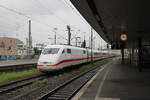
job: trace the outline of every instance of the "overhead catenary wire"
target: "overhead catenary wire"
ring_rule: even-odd
[[[87,22],[79,13],[69,2],[66,1],[68,0],[60,0],[61,2],[65,4],[65,5],[73,10],[81,19],[82,20],[87,24],[90,26]],[[100,41],[102,39],[104,41],[101,37]],[[96,32],[95,29],[94,31]]]
[[[46,7],[43,3],[43,2],[41,2],[40,0],[36,0],[36,3],[40,4],[42,7],[45,8],[50,14],[53,14],[54,16],[57,17],[63,24],[66,24],[66,22],[61,18],[52,12],[49,8]],[[69,8],[74,9],[72,6],[68,4],[68,6],[70,6]],[[81,17],[81,15],[78,13],[77,12],[74,12],[77,13],[77,15]],[[63,4],[67,5],[64,2]],[[86,21],[82,19],[83,21]],[[67,0],[66,3],[67,3]],[[35,1],[35,0],[34,0]]]
[[[66,21],[65,21],[54,13],[48,8],[45,6],[44,5],[40,0],[35,0],[37,4],[38,3],[39,4],[49,12],[47,13],[53,14],[53,16],[54,16],[58,19],[64,24],[66,25],[67,24]]]
[[[53,14],[53,16],[54,16],[58,19],[64,24],[66,25],[67,23],[61,18],[54,13],[48,8],[44,5],[44,3],[39,0],[36,0],[36,4],[37,3],[41,5],[43,9],[44,7],[48,12],[49,14]],[[62,36],[60,36],[64,38],[63,39],[67,40]],[[61,34],[56,33],[59,35]],[[35,0],[34,0],[34,1],[35,1]]]
[[[90,26],[86,20],[82,17],[76,9],[77,8],[75,8],[66,0],[60,0],[61,2],[65,4],[65,5],[73,10],[84,22]]]
[[[34,19],[31,17],[21,12],[15,10],[11,8],[9,8],[3,5],[0,5],[0,7],[8,10],[17,14],[25,17],[32,20],[44,25],[54,27],[45,23],[41,23],[41,22],[35,19]],[[62,1],[62,3],[64,3],[67,7],[67,4],[69,8],[69,5],[71,9],[77,14],[79,15],[77,16],[80,16],[82,18],[80,14],[76,12],[72,6],[68,3],[67,2],[66,0]],[[61,18],[57,16],[52,12],[51,13],[52,13],[60,20],[64,23],[65,23]],[[46,8],[44,9],[47,9],[50,13],[50,10],[46,7],[44,6],[42,6]],[[86,21],[84,19],[81,20]],[[41,1],[40,4],[42,5],[44,4],[41,4]],[[38,1],[39,1],[40,0],[38,0]]]
[[[43,5],[43,4],[40,0],[36,0],[36,2],[37,2],[44,8],[49,12],[51,13],[49,14],[52,14],[59,19],[62,23],[66,25],[67,24],[69,24],[65,22],[67,21],[65,21],[61,18],[52,12],[50,9]],[[75,13],[79,14],[77,15],[81,17],[81,15],[80,14],[76,12]],[[70,8],[73,9],[75,8],[73,8],[70,4]],[[84,19],[81,20],[86,21]],[[71,27],[75,27],[73,26],[71,25]],[[63,4],[65,4],[64,2]],[[66,2],[67,4],[67,1]],[[68,3],[68,5],[69,5],[69,4]]]
[[[75,12],[80,18],[82,21],[89,25],[87,22],[80,14],[70,3],[65,0],[60,0],[62,3],[66,5],[66,7],[71,8],[71,10]]]
[[[31,17],[23,13],[18,11],[11,8],[5,7],[7,6],[0,5],[0,8],[2,8],[14,13],[18,14],[19,15],[29,19],[30,20],[34,21],[42,25],[44,25],[49,28],[53,28],[54,27],[48,24],[44,23],[43,23],[35,19],[34,19]]]
[[[43,23],[40,21],[34,18],[31,18],[33,17],[22,12],[20,12],[14,9],[7,7],[3,5],[0,5],[0,8],[3,8],[7,10],[17,14],[21,16],[23,16],[29,19],[31,19],[31,20],[46,26],[47,27],[52,28],[50,29],[54,28],[54,26],[44,23]],[[88,23],[84,20],[86,19],[83,19],[83,18],[79,13],[70,3],[65,0],[61,0],[63,1],[59,0],[60,1],[64,4],[68,7],[72,9],[70,10],[73,10],[83,21],[86,22],[86,24]],[[39,2],[39,4],[43,5],[44,8],[45,6],[45,8],[49,13],[53,13],[54,16],[56,17],[57,15],[56,16],[53,12],[51,12],[51,10],[47,7],[45,5],[42,4],[44,3]],[[63,22],[63,21],[59,16],[58,18],[59,20]],[[39,1],[41,0],[36,0]]]
[[[34,19],[31,17],[21,12],[15,10],[2,5],[0,5],[0,7],[15,13],[21,16],[23,16],[27,18],[32,20],[33,21],[37,22],[51,28],[54,27],[45,23],[41,23],[41,22],[35,19]]]
[[[4,9],[2,7],[1,12],[2,13],[0,17],[1,17],[0,24],[1,22],[0,26],[3,27],[4,27],[1,31],[1,33],[3,29],[8,31],[8,29],[12,29],[12,28],[14,29],[10,31],[12,32],[10,33],[14,33],[17,35],[11,35],[14,36],[18,37],[18,33],[17,33],[20,28],[26,25],[24,24],[20,24],[16,21],[20,20],[20,18],[16,16],[21,16],[11,11],[9,10],[11,9],[7,10],[7,9]],[[15,14],[15,16],[10,15],[8,12],[12,12],[11,13]],[[12,20],[12,18],[14,19],[16,20]],[[6,10],[8,11],[6,13]],[[16,27],[14,28],[12,27]],[[4,33],[6,33],[5,31]],[[6,15],[8,16],[5,16]]]
[[[59,0],[63,3],[63,5],[64,3],[67,8],[71,8],[72,11],[76,13],[77,17],[78,15],[82,21],[89,26],[90,26],[87,21],[83,18],[73,5],[70,4],[72,3],[70,3],[66,0]],[[73,27],[74,27],[74,26],[73,25]]]

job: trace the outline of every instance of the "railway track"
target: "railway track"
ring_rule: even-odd
[[[81,74],[71,79],[68,80],[70,81],[67,81],[61,85],[57,87],[48,93],[40,97],[39,100],[48,99],[52,100],[53,99],[59,100],[59,98],[63,98],[60,100],[68,100],[73,96],[74,96],[75,93],[95,74],[97,70],[97,68],[101,68],[97,66],[97,67],[92,68],[92,69],[85,72],[86,73],[81,73]],[[2,97],[6,95],[7,93],[9,94],[13,93],[15,91],[25,87],[26,86],[30,85],[37,80],[38,80],[51,77],[52,76],[63,73],[69,70],[63,70],[65,71],[60,71],[62,72],[55,74],[57,73],[53,73],[46,75],[48,74],[43,74],[35,76],[28,78],[23,79],[16,81],[1,85],[0,86],[0,94]],[[22,95],[15,96],[17,97],[14,96],[14,100],[17,100],[15,99],[20,98],[24,96],[24,95],[20,94]],[[34,90],[38,90],[36,89],[33,89],[30,91]]]
[[[85,72],[80,74],[81,75],[78,75],[62,84],[54,89],[50,91],[46,94],[45,94],[38,98],[38,100],[70,100],[80,89],[81,87],[82,89],[82,85],[83,87],[85,83],[86,84],[96,73],[98,68],[99,69],[101,68],[98,66],[94,68]]]
[[[29,70],[33,68],[36,68],[36,64],[38,63],[32,63],[28,64],[24,64],[14,65],[0,66],[0,72],[5,72],[16,71]]]
[[[38,80],[44,79],[47,75],[45,74],[41,74],[39,75],[38,75],[27,78],[22,79],[15,81],[0,85],[0,94],[2,94],[10,92],[23,87],[29,85]]]

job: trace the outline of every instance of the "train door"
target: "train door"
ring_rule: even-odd
[[[66,60],[66,50],[64,49],[63,48],[62,53],[59,59],[61,59],[59,61],[61,62],[65,60]],[[62,64],[62,67],[65,67],[66,65],[67,64]],[[65,63],[65,62],[64,61],[64,63]]]
[[[83,50],[83,59],[84,57],[83,63],[86,63],[87,61],[87,49]]]
[[[86,54],[87,62],[89,61],[89,54],[88,49],[86,49],[87,55]]]
[[[67,49],[66,59],[71,60],[72,58],[71,54],[71,50],[72,49],[68,48]],[[73,62],[68,61],[67,64],[68,66],[73,64],[70,64]]]

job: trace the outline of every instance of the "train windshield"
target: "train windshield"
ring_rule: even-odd
[[[42,53],[42,54],[46,55],[44,54],[57,54],[59,50],[59,48],[45,48]]]

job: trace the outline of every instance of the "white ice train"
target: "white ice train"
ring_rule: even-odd
[[[64,45],[49,45],[47,46],[43,49],[38,61],[37,68],[41,71],[50,71],[62,69],[69,66],[74,65],[90,62],[91,60],[91,50],[89,49],[76,47]],[[96,51],[98,50],[93,50],[93,60],[97,60],[102,59],[108,57],[108,54],[106,52]]]

